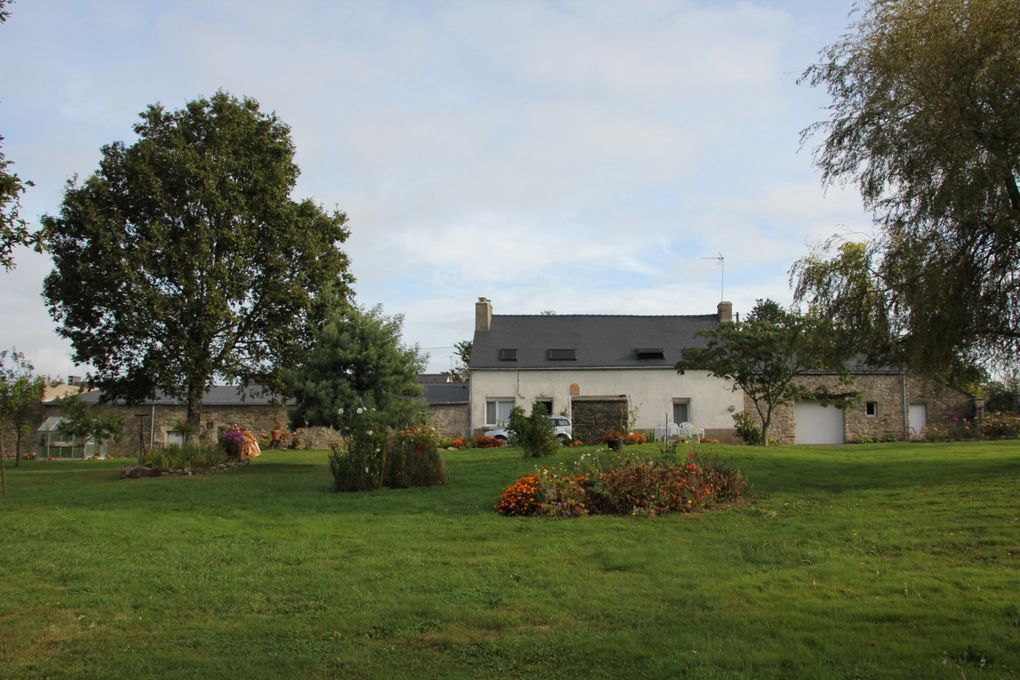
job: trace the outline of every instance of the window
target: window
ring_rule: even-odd
[[[873,417],[877,415],[877,402],[871,401],[866,402],[866,416]]]
[[[691,419],[690,399],[685,398],[683,399],[675,399],[673,403],[673,422],[679,424],[685,422],[692,422]]]
[[[664,350],[661,348],[636,348],[636,354],[638,359],[664,359]]]
[[[178,431],[168,431],[166,434],[166,444],[169,446],[184,446],[184,437],[182,433]]]
[[[550,360],[576,360],[576,348],[549,348],[547,354],[547,358]]]
[[[499,359],[502,361],[517,361],[517,348],[501,348],[499,351]]]
[[[544,407],[546,415],[553,415],[553,400],[549,399],[537,399],[536,402]]]
[[[511,398],[495,398],[486,400],[486,413],[485,420],[487,425],[505,425],[509,419],[510,413],[514,406],[514,400]]]

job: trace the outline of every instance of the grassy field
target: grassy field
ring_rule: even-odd
[[[758,449],[705,445],[746,472],[757,493],[753,503],[698,515],[640,518],[603,516],[568,520],[499,517],[493,510],[503,488],[535,465],[510,449],[446,453],[449,483],[441,488],[334,495],[323,452],[269,453],[242,470],[211,477],[118,480],[119,462],[27,462],[9,473],[10,496],[0,502],[0,677],[222,677],[861,678],[1020,678],[1020,446],[1014,442]],[[553,462],[571,459],[579,450],[564,450]]]

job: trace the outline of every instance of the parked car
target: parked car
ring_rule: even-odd
[[[568,445],[573,440],[572,433],[572,427],[570,419],[562,416],[545,416],[553,421],[554,429],[556,435],[563,445]],[[501,446],[508,442],[510,438],[510,434],[505,426],[501,426],[486,431],[485,434],[500,441]]]

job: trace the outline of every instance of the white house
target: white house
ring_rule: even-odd
[[[481,297],[476,304],[476,325],[470,362],[470,419],[474,432],[504,423],[515,404],[529,410],[534,400],[545,402],[550,413],[567,415],[575,420],[575,435],[584,439],[603,434],[599,432],[577,432],[581,413],[596,404],[623,403],[635,430],[653,430],[668,423],[688,421],[705,430],[704,436],[732,440],[734,412],[743,409],[742,393],[733,391],[731,382],[709,376],[707,371],[688,371],[682,376],[673,368],[683,348],[705,344],[697,333],[731,321],[732,304],[720,302],[717,314],[681,316],[586,315],[493,315],[491,301]]]

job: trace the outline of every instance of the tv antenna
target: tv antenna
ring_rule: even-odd
[[[725,262],[725,258],[720,251],[717,256],[711,257],[702,257],[703,260],[716,260],[720,266],[720,301],[724,301],[724,280]]]

